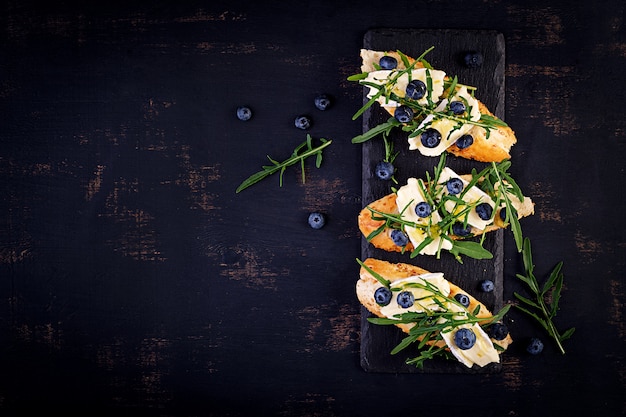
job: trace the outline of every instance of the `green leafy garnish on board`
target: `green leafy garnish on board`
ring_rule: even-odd
[[[287,159],[281,162],[276,161],[268,155],[267,157],[273,165],[262,166],[262,170],[252,175],[242,182],[236,190],[236,194],[267,177],[279,171],[279,186],[282,187],[284,173],[287,167],[295,164],[300,163],[301,167],[302,183],[305,183],[305,160],[309,157],[316,156],[316,160],[315,164],[318,169],[321,165],[323,156],[322,155],[322,150],[333,142],[324,138],[320,138],[321,144],[314,148],[311,135],[307,134],[307,139],[295,148],[291,156]]]
[[[522,252],[525,271],[525,275],[519,274],[516,275],[519,279],[527,284],[534,297],[534,300],[523,296],[516,292],[513,295],[524,305],[516,305],[517,308],[534,318],[547,332],[555,341],[561,353],[565,355],[565,351],[562,342],[568,339],[573,335],[575,328],[570,328],[562,333],[558,330],[553,322],[554,318],[557,314],[564,277],[561,271],[563,263],[561,261],[554,267],[545,283],[541,287],[534,274],[534,266],[532,256],[530,240],[525,237]]]

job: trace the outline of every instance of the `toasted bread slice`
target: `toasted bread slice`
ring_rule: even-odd
[[[395,229],[386,226],[383,231],[370,237],[376,231],[386,225],[386,221],[380,219],[380,215],[372,213],[377,212],[395,215],[399,214],[403,208],[398,207],[397,202],[398,193],[391,193],[369,204],[361,210],[358,216],[358,226],[364,237],[369,237],[369,243],[375,247],[390,252],[411,252],[416,248],[410,239],[405,246],[400,246],[396,244],[392,238],[391,234]],[[534,202],[528,197],[524,197],[522,201],[514,194],[506,193],[517,214],[518,219],[534,214]],[[482,234],[502,228],[506,228],[509,225],[500,217],[500,211],[504,209],[504,206],[494,207],[495,212],[492,217],[492,221],[483,228],[471,228],[471,236],[478,236]],[[468,182],[472,181],[472,174],[468,174],[458,176]],[[447,236],[453,240],[458,240],[463,238],[452,234]]]
[[[472,95],[470,101],[476,104],[478,113],[475,113],[479,119],[486,115],[498,122],[492,125],[487,129],[474,123],[466,122],[460,127],[453,127],[453,134],[448,142],[444,137],[442,145],[435,150],[429,149],[422,146],[417,138],[409,139],[409,148],[413,150],[418,149],[423,155],[435,156],[445,151],[463,158],[484,162],[498,162],[511,158],[510,150],[517,141],[514,131],[507,125],[495,116],[482,102]],[[390,56],[396,59],[397,63],[396,69],[400,71],[407,69],[404,61],[413,66],[412,70],[424,68],[422,62],[415,62],[415,59],[394,51],[377,51],[362,49],[360,53],[362,60],[361,73],[375,73],[381,68],[377,66],[382,56]],[[435,94],[435,104],[429,104],[431,110],[435,110],[435,105],[442,105],[444,112],[448,110],[445,103],[450,95],[450,88],[440,94]],[[392,100],[386,105],[382,100],[389,100],[389,96],[383,96],[378,100],[384,110],[393,116],[399,104]],[[457,145],[456,137],[462,135],[470,135],[473,139],[473,143],[467,147],[461,148]],[[401,89],[389,88],[395,94],[404,97],[405,92]],[[459,92],[464,86],[457,84],[454,92]],[[425,129],[425,125],[415,127],[415,131]],[[444,79],[449,82],[450,78],[445,74]],[[477,122],[476,117],[472,117],[473,122]],[[433,70],[444,75],[443,71]],[[367,83],[370,79],[360,81]],[[454,123],[458,122],[458,117]]]
[[[420,267],[404,263],[392,263],[382,260],[371,258],[364,261],[360,271],[360,277],[356,284],[356,293],[360,302],[369,312],[378,317],[386,317],[382,307],[377,302],[374,296],[376,290],[384,285],[372,274],[376,274],[390,282],[390,289],[402,281],[417,277],[427,277],[432,274]],[[498,340],[474,328],[477,333],[478,340],[484,339],[474,347],[477,351],[470,350],[466,352],[460,351],[448,337],[444,339],[430,341],[427,343],[442,347],[447,346],[457,358],[461,362],[470,367],[474,364],[484,366],[490,363],[499,361],[499,357],[493,352],[500,353],[507,348],[513,342],[509,333],[503,339]],[[469,298],[469,304],[464,312],[473,312],[478,311],[474,317],[485,320],[478,323],[483,325],[491,322],[493,315],[486,306],[470,294],[448,280],[440,279],[441,287],[446,287],[447,297],[452,299],[459,293],[464,294]],[[407,334],[417,324],[413,323],[399,323],[395,325]],[[494,344],[502,348],[496,350]],[[444,301],[440,304],[453,304]],[[421,297],[422,303],[425,297]]]

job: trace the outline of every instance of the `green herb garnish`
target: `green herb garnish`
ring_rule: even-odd
[[[295,148],[291,156],[282,162],[279,162],[273,159],[268,155],[267,157],[273,165],[262,166],[262,170],[252,175],[242,182],[236,190],[236,194],[265,178],[279,171],[279,186],[282,187],[283,179],[283,175],[287,167],[300,162],[301,168],[302,183],[305,183],[305,160],[311,156],[316,156],[316,160],[315,164],[318,169],[321,165],[322,159],[322,150],[333,142],[324,138],[320,138],[321,145],[313,147],[311,135],[307,134],[307,139]]]
[[[528,285],[535,298],[534,301],[515,292],[514,295],[525,306],[515,305],[518,309],[526,313],[538,321],[539,323],[555,341],[561,353],[565,354],[562,342],[570,338],[575,331],[574,327],[570,328],[562,333],[558,331],[553,321],[557,313],[563,283],[562,262],[558,263],[551,272],[543,286],[540,286],[534,274],[534,267],[532,256],[530,240],[525,237],[522,252],[525,271],[525,275],[517,274],[516,276]]]

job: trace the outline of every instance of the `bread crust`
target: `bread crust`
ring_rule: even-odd
[[[372,258],[368,258],[362,263],[373,271],[391,282],[412,276],[424,274],[430,272],[422,268],[414,265],[403,263],[393,263],[382,260]],[[359,279],[356,284],[356,291],[358,300],[369,312],[378,317],[383,317],[380,306],[375,301],[373,295],[376,290],[381,284],[365,267],[361,266],[359,275]],[[450,297],[453,298],[456,294],[461,293],[466,294],[470,301],[468,311],[473,311],[480,305],[480,311],[475,317],[488,319],[493,316],[490,310],[482,303],[466,291],[459,287],[451,281],[447,280],[450,285]],[[495,342],[500,346],[505,349],[512,343],[512,339],[509,334],[505,339]],[[407,323],[399,323],[396,326],[406,333],[408,333],[413,324]],[[445,345],[445,342],[441,341],[435,344],[439,346]]]
[[[481,162],[499,162],[511,158],[510,150],[517,141],[514,130],[507,126],[504,126],[490,129],[489,136],[483,127],[477,126],[473,126],[469,133],[473,138],[473,144],[465,149],[458,148],[455,144],[449,147],[446,151],[460,157]],[[373,63],[378,63],[381,57],[386,55],[394,57],[398,62],[398,69],[407,69],[397,51],[378,51],[361,49],[360,54],[362,59],[361,72],[371,72],[377,70]],[[488,109],[486,105],[477,99],[480,113],[494,117],[496,116]],[[391,107],[384,108],[392,117],[395,112],[395,108]],[[416,62],[414,58],[406,56],[409,64]],[[423,68],[424,66],[419,62],[415,64],[415,68]]]

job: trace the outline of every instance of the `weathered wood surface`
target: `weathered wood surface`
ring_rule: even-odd
[[[217,1],[207,2],[84,3],[4,2],[0,13],[0,416],[37,415],[54,412],[66,415],[244,416],[255,415],[306,416],[392,415],[416,404],[420,414],[439,413],[444,403],[451,414],[496,415],[619,415],[624,413],[624,280],[625,270],[623,164],[626,124],[623,113],[626,53],[622,1],[609,0],[600,7],[591,2],[462,2],[452,9],[447,1],[377,3],[321,1],[308,4]],[[503,34],[506,47],[504,116],[521,141],[513,149],[513,176],[536,202],[536,215],[523,222],[524,232],[533,242],[537,274],[543,278],[560,259],[564,261],[565,285],[556,324],[578,328],[563,357],[538,327],[518,311],[511,311],[511,330],[516,341],[506,355],[500,372],[478,375],[366,373],[360,365],[360,308],[354,292],[362,246],[355,218],[362,205],[362,148],[349,142],[362,131],[361,121],[350,119],[362,103],[362,88],[345,80],[360,69],[358,52],[369,29],[388,28],[487,30]],[[306,136],[292,125],[297,114],[310,114],[315,123],[308,134],[333,139],[319,170],[309,160],[303,185],[298,167],[287,169],[282,189],[274,176],[237,195],[234,191],[241,181],[267,163],[266,155],[284,160]],[[508,236],[504,234],[504,302],[512,301],[522,263]],[[525,340],[540,335],[547,345],[540,357],[524,353]],[[313,209],[327,213],[328,225],[314,232],[305,222]],[[334,107],[322,113],[314,108],[313,99],[319,91],[334,95]],[[253,120],[240,123],[234,109],[243,103],[254,108]],[[462,399],[450,394],[462,388]]]
[[[373,50],[399,50],[412,57],[417,57],[430,47],[435,47],[425,58],[436,69],[444,70],[451,77],[456,75],[461,83],[477,87],[476,96],[498,116],[504,117],[505,47],[503,34],[491,31],[397,29],[383,28],[369,31],[364,35],[363,48]],[[463,257],[463,263],[458,262],[450,253],[442,253],[440,259],[434,256],[421,256],[411,259],[409,254],[390,253],[377,249],[362,238],[362,260],[371,257],[396,262],[412,263],[430,271],[443,272],[447,278],[479,299],[493,312],[503,306],[503,230],[486,235],[483,246],[493,254],[493,259],[479,260]],[[404,359],[417,356],[416,350],[410,348],[397,355],[389,355],[390,350],[399,343],[406,334],[393,327],[372,325],[366,319],[372,315],[363,307],[361,321],[361,362],[364,369],[373,372],[433,372],[452,373],[499,372],[502,364],[493,364],[487,367],[469,369],[461,364],[444,360],[428,361],[422,369],[406,364]],[[396,129],[389,137],[397,156],[394,161],[398,186],[391,181],[382,181],[375,176],[374,168],[385,156],[384,144],[380,138],[365,142],[362,146],[362,198],[365,205],[392,192],[391,186],[397,187],[406,183],[407,178],[413,177],[425,179],[427,170],[431,175],[440,158],[425,157],[414,151],[408,151],[407,134]],[[446,156],[446,165],[460,174],[471,173],[472,168],[479,171],[488,165],[450,155]],[[363,117],[363,132],[367,131],[389,118],[389,114],[376,105],[366,111]],[[479,68],[467,68],[463,62],[464,54],[473,51],[481,52],[483,63]],[[493,280],[495,289],[491,294],[479,291],[481,280]]]

